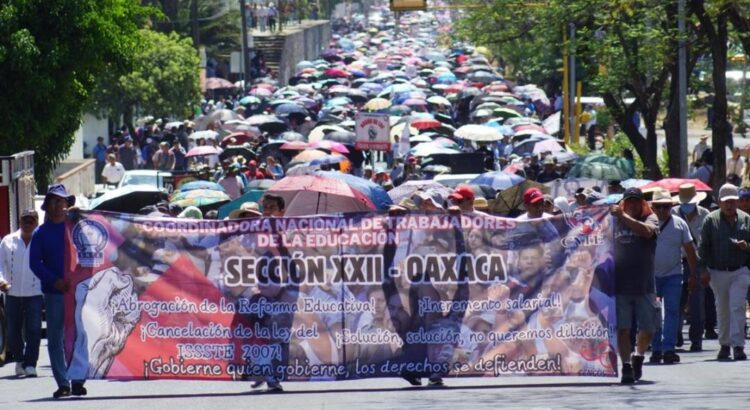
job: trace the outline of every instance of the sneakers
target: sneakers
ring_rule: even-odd
[[[744,348],[739,346],[737,346],[733,348],[733,357],[735,361],[742,361],[747,360],[747,356],[745,352],[744,353]]]
[[[650,357],[649,362],[649,363],[654,364],[659,364],[662,362],[663,356],[661,351],[654,351]]]
[[[718,335],[716,331],[713,329],[707,329],[705,332],[705,339],[710,340],[714,340],[718,339]]]
[[[719,352],[717,356],[717,360],[722,361],[729,361],[731,360],[730,353],[730,347],[728,346],[721,346]]]
[[[428,382],[428,386],[433,387],[440,387],[444,386],[444,383],[442,377],[438,376],[431,376]]]
[[[678,363],[680,362],[680,358],[678,354],[677,354],[673,351],[668,351],[664,353],[663,359],[663,363],[666,364],[673,364]]]
[[[642,370],[643,364],[645,357],[640,355],[633,355],[631,358],[632,365],[633,371],[633,376],[635,380],[640,380],[642,376]]]
[[[15,369],[15,375],[19,377],[24,376],[25,376],[25,372],[24,370],[23,363],[19,362],[16,362]]]
[[[87,390],[84,386],[83,383],[73,383],[71,393],[75,396],[86,396],[87,394]]]
[[[626,363],[622,365],[622,370],[621,383],[624,384],[631,384],[635,383],[635,380],[633,372],[633,368],[630,363]]]
[[[265,391],[268,393],[278,393],[283,392],[283,388],[280,382],[276,381],[272,381],[274,382],[269,381],[268,383],[267,381],[267,388]]]
[[[71,391],[70,387],[66,386],[60,386],[53,394],[53,398],[57,399],[60,398],[64,397],[68,397],[71,395]]]
[[[26,377],[31,378],[37,377],[37,373],[35,367],[31,366],[27,366],[24,370]]]
[[[696,343],[692,343],[689,350],[691,352],[701,352],[703,351],[702,346],[702,344]]]
[[[415,386],[421,386],[422,383],[421,378],[414,376],[403,376],[402,378],[407,381],[410,385]]]

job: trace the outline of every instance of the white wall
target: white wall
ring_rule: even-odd
[[[86,113],[83,118],[81,125],[75,133],[75,139],[70,151],[66,160],[79,160],[84,158],[84,150],[83,143],[85,142],[87,145],[85,154],[91,154],[91,150],[96,143],[96,139],[99,135],[105,138],[105,143],[108,143],[108,121],[106,118],[100,119],[91,114]]]

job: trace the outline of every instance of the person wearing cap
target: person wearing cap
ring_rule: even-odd
[[[152,158],[152,162],[155,169],[161,171],[173,171],[175,164],[175,158],[174,154],[170,149],[169,144],[165,141],[159,142],[159,150],[155,153]]]
[[[105,183],[109,185],[117,185],[120,181],[124,175],[125,171],[124,166],[120,163],[116,161],[116,156],[113,154],[108,154],[107,159],[107,165],[105,165],[102,171],[101,175],[103,178]]]
[[[555,166],[556,166],[555,162],[552,158],[548,156],[543,162],[543,169],[538,175],[536,179],[537,182],[542,183],[550,182],[555,180],[561,178],[560,174],[556,171]]]
[[[0,291],[7,292],[5,303],[8,342],[7,346],[10,359],[16,361],[15,372],[16,376],[35,377],[41,338],[43,301],[41,283],[31,270],[29,263],[29,248],[33,233],[38,225],[38,213],[31,208],[22,212],[19,222],[19,229],[5,236],[0,243]]]
[[[471,187],[465,184],[458,184],[452,193],[448,197],[452,204],[458,207],[461,213],[472,213],[476,212],[474,206],[475,195]]]
[[[714,293],[717,313],[720,350],[716,359],[723,361],[730,360],[730,349],[734,360],[746,360],[747,356],[744,351],[745,339],[744,335],[745,317],[745,300],[750,281],[750,270],[748,266],[750,259],[750,215],[736,208],[739,198],[737,186],[725,184],[719,189],[719,209],[710,213],[702,225],[699,249],[699,264],[702,271],[708,271],[710,278],[710,285]]]
[[[544,212],[544,202],[545,196],[539,188],[532,187],[526,190],[523,196],[524,206],[527,212],[515,218],[520,221],[542,218],[548,218],[553,215]]]
[[[677,334],[681,331],[679,311],[683,277],[683,255],[687,258],[690,275],[697,275],[697,259],[692,237],[688,223],[678,216],[671,213],[675,201],[667,190],[658,190],[653,193],[651,207],[659,220],[660,227],[657,241],[656,252],[659,256],[654,263],[654,272],[657,296],[662,297],[663,315],[663,324],[655,334],[652,343],[651,363],[658,363],[671,364],[680,362],[680,357],[676,354]]]
[[[445,210],[442,203],[440,196],[437,192],[431,191],[417,191],[413,196],[412,194],[411,200],[417,209],[428,212],[442,212]]]
[[[713,297],[713,293],[708,285],[709,281],[707,273],[692,275],[687,263],[687,259],[683,253],[683,291],[680,312],[681,317],[685,306],[689,303],[690,314],[688,335],[691,343],[690,348],[691,353],[702,351],[703,332],[705,328],[707,338],[717,338],[715,331],[716,318]],[[709,212],[706,208],[699,205],[708,195],[704,192],[697,192],[694,184],[688,183],[679,186],[678,195],[672,198],[679,204],[672,208],[672,214],[684,219],[689,227],[695,248],[699,247],[701,236],[701,227]],[[678,345],[682,333],[682,329],[678,329]],[[681,319],[678,323],[682,323]]]
[[[230,212],[226,219],[230,219],[228,220],[241,219],[254,218],[264,216],[259,210],[259,205],[255,202],[250,201],[242,203],[240,207]]]
[[[219,179],[218,184],[222,186],[227,195],[233,200],[241,196],[244,187],[241,179],[238,175],[239,170],[239,166],[235,163],[231,163],[228,167],[224,176]]]
[[[47,330],[48,349],[52,371],[58,388],[53,394],[53,399],[72,395],[81,396],[88,394],[83,384],[85,380],[72,380],[72,387],[67,375],[64,348],[64,294],[72,290],[69,283],[65,279],[65,247],[60,245],[65,243],[66,231],[66,211],[75,205],[75,196],[68,193],[64,185],[56,184],[49,187],[41,207],[45,214],[45,222],[34,231],[31,242],[29,261],[31,269],[36,277],[41,281],[44,302]]]
[[[614,219],[614,242],[615,292],[618,350],[623,364],[621,383],[630,385],[641,378],[644,356],[657,325],[655,308],[657,305],[654,272],[654,263],[658,232],[658,217],[654,215],[641,190],[637,188],[629,188],[624,192],[622,201],[610,207],[610,212]],[[631,358],[631,332],[634,314],[638,330],[635,352]]]
[[[705,134],[700,136],[699,141],[695,146],[692,153],[692,162],[698,162],[702,157],[704,152],[711,147],[707,143],[708,137],[709,136]]]
[[[265,179],[266,175],[258,169],[258,165],[256,160],[250,160],[247,164],[247,170],[244,172],[249,182],[250,181],[258,179]]]

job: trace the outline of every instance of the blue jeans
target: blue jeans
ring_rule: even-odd
[[[64,354],[64,296],[60,294],[45,293],[44,300],[47,328],[48,351],[54,378],[59,387],[70,387],[70,383],[67,377],[67,367]]]
[[[36,367],[39,355],[39,351],[41,338],[41,331],[43,299],[41,295],[25,297],[18,297],[8,295],[6,299],[6,308],[8,331],[8,348],[9,352],[16,361],[22,363],[24,367]]]
[[[674,351],[677,337],[677,331],[680,319],[679,311],[682,288],[682,274],[677,274],[660,278],[656,278],[656,286],[657,296],[662,297],[663,315],[663,325],[661,329],[655,333],[652,343],[652,351],[657,352],[670,351]]]

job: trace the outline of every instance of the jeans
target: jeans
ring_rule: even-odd
[[[41,328],[43,299],[41,295],[25,297],[18,297],[8,295],[6,299],[6,308],[8,331],[8,350],[12,357],[18,362],[22,363],[24,367],[36,367],[39,355],[39,351],[41,338]]]
[[[677,331],[680,319],[679,311],[682,288],[682,274],[678,274],[659,278],[656,278],[656,287],[657,295],[662,297],[663,315],[663,325],[661,329],[655,333],[652,343],[653,352],[674,351],[677,337]]]
[[[44,299],[47,327],[48,350],[53,374],[58,387],[70,387],[70,382],[67,376],[67,366],[65,361],[64,348],[64,296],[60,294],[45,293]],[[83,380],[74,380],[73,383],[83,383]]]

